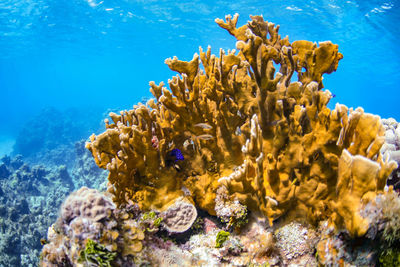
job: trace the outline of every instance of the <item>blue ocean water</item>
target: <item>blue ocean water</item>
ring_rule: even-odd
[[[330,40],[339,45],[339,51],[344,55],[337,72],[325,76],[325,87],[337,96],[331,102],[331,108],[337,102],[353,107],[361,106],[368,112],[400,120],[398,104],[400,77],[400,47],[398,43],[400,35],[400,1],[373,0],[369,1],[353,0],[346,1],[324,0],[320,1],[300,0],[283,1],[279,0],[261,1],[210,1],[98,0],[1,0],[0,5],[0,150],[2,154],[11,152],[13,141],[27,122],[35,118],[37,125],[46,123],[47,118],[34,117],[44,108],[52,107],[66,113],[72,108],[79,109],[74,114],[76,120],[88,120],[91,116],[84,116],[87,110],[128,109],[144,97],[150,97],[148,82],[153,80],[157,83],[168,80],[173,74],[163,62],[166,58],[176,56],[183,60],[190,60],[200,45],[204,48],[211,44],[213,53],[218,54],[219,48],[230,49],[235,47],[234,38],[214,23],[214,18],[223,18],[228,14],[240,13],[239,25],[246,23],[250,15],[263,15],[266,20],[281,25],[280,33],[284,36],[289,35],[291,41],[304,39],[316,42]]]

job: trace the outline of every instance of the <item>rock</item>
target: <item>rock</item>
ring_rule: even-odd
[[[211,220],[207,218],[204,218],[204,229],[206,234],[207,234],[217,228],[216,222],[215,224],[212,220]]]

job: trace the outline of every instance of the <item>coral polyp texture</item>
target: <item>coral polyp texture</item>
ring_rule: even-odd
[[[41,266],[113,266],[121,264],[121,260],[126,264],[133,264],[132,257],[142,250],[142,241],[144,238],[144,233],[139,228],[136,222],[131,219],[134,215],[129,209],[121,210],[117,210],[110,198],[96,190],[83,187],[70,195],[64,202],[61,208],[59,217],[56,222],[48,229],[47,239],[44,240],[44,246],[41,253]]]
[[[133,200],[143,210],[165,211],[179,201],[190,203],[212,215],[216,215],[215,206],[238,203],[253,212],[260,212],[267,217],[270,224],[284,215],[288,218],[300,218],[314,224],[326,219],[337,229],[345,229],[353,236],[361,236],[365,234],[371,222],[359,214],[360,208],[383,192],[387,177],[398,166],[395,162],[383,157],[379,151],[385,140],[385,130],[378,116],[365,113],[360,107],[354,110],[338,103],[333,111],[326,106],[333,95],[327,90],[323,90],[323,75],[336,71],[339,61],[344,57],[338,51],[338,46],[330,42],[289,41],[278,34],[279,26],[266,21],[260,16],[253,16],[248,24],[237,28],[238,15],[226,17],[226,21],[217,18],[216,23],[237,39],[236,50],[226,51],[220,50],[219,56],[213,55],[210,48],[197,54],[188,62],[175,58],[164,61],[170,69],[179,73],[168,82],[169,90],[162,84],[149,83],[154,97],[145,104],[135,105],[133,109],[110,114],[112,122],[106,121],[106,131],[98,136],[92,135],[86,146],[92,153],[97,165],[109,171],[109,192],[113,194],[113,200],[118,206]]]

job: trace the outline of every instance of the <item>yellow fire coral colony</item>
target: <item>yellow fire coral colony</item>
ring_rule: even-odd
[[[338,46],[329,42],[314,43],[307,41],[289,42],[288,37],[282,39],[278,33],[279,27],[265,20],[260,16],[253,16],[248,24],[237,28],[238,15],[215,21],[236,38],[238,51],[220,51],[219,57],[212,55],[210,48],[195,55],[190,62],[181,61],[176,58],[166,60],[167,66],[180,74],[169,80],[170,91],[162,84],[150,83],[151,91],[155,98],[132,109],[110,114],[113,123],[106,122],[107,131],[97,136],[92,135],[87,147],[92,153],[98,166],[109,170],[109,189],[118,205],[132,199],[143,209],[167,210],[177,199],[184,199],[215,216],[217,190],[226,195],[221,198],[239,202],[252,211],[260,211],[272,222],[285,214],[307,219],[312,223],[329,218],[338,229],[346,228],[352,236],[360,236],[366,232],[369,222],[357,213],[362,204],[372,199],[384,189],[386,178],[396,166],[395,162],[385,160],[379,152],[384,140],[384,130],[378,116],[367,114],[360,108],[354,110],[338,103],[333,111],[326,106],[333,95],[327,90],[323,91],[322,74],[334,72],[343,56],[338,51]],[[182,162],[168,158],[173,149],[179,149],[185,158]],[[273,64],[277,64],[281,67],[277,73]],[[296,71],[297,81],[293,81]]]

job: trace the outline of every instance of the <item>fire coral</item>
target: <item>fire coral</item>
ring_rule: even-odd
[[[162,84],[150,83],[153,99],[132,109],[110,114],[112,123],[106,120],[106,131],[98,136],[92,135],[86,147],[91,151],[98,166],[109,170],[109,190],[114,196],[114,201],[119,204],[132,200],[145,210],[156,209],[160,211],[166,210],[178,199],[184,199],[211,214],[216,214],[216,199],[224,199],[225,203],[238,201],[252,211],[260,212],[269,219],[270,223],[284,215],[304,218],[313,223],[329,218],[331,222],[338,229],[347,229],[352,236],[361,236],[367,231],[369,222],[358,213],[359,207],[383,191],[387,177],[396,166],[395,162],[384,159],[379,150],[384,141],[384,130],[379,117],[366,113],[360,108],[354,110],[338,103],[333,111],[326,106],[333,95],[327,90],[323,90],[323,74],[335,72],[343,56],[338,51],[338,46],[329,42],[314,43],[307,41],[289,42],[288,37],[282,39],[278,32],[279,26],[264,20],[262,16],[252,16],[250,23],[237,28],[238,15],[215,21],[237,39],[236,50],[226,51],[220,50],[219,56],[212,55],[210,48],[195,55],[190,62],[181,61],[174,57],[165,61],[169,68],[181,74],[169,80],[169,90]],[[172,165],[166,163],[167,155],[178,148],[184,160],[175,161]]]

